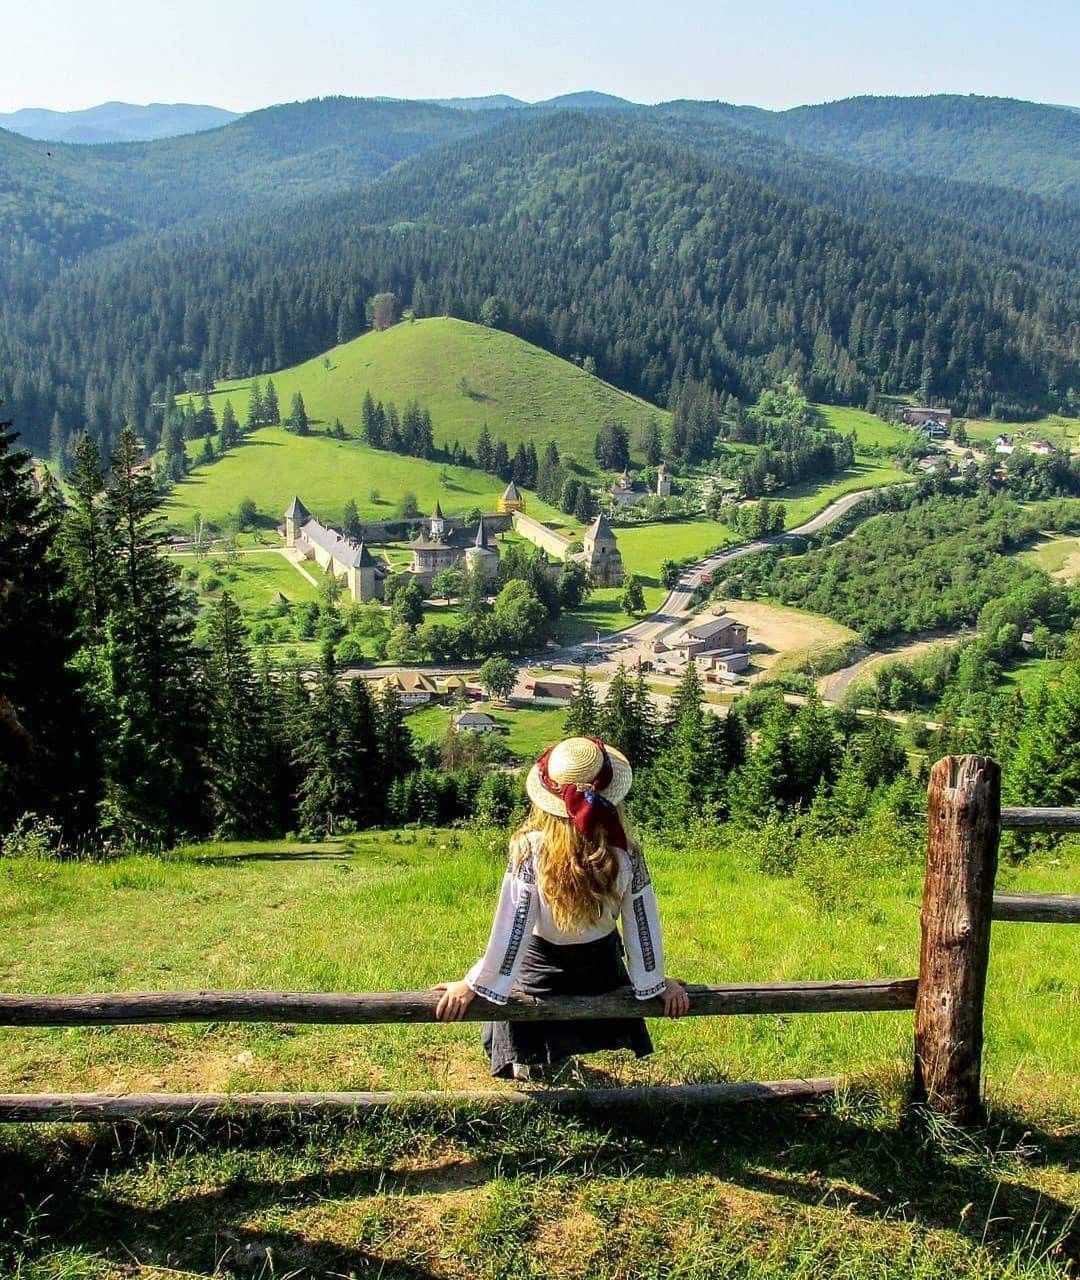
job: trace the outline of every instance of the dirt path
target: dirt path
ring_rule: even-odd
[[[950,632],[918,639],[891,649],[867,653],[855,662],[817,680],[817,688],[823,699],[830,702],[840,702],[853,683],[876,668],[893,661],[910,659],[939,645],[948,645],[957,643],[965,637],[963,632]]]

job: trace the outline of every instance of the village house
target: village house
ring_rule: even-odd
[[[488,713],[471,709],[458,714],[453,721],[455,732],[486,733],[495,732],[498,728],[497,722]]]
[[[451,529],[442,512],[440,504],[436,505],[425,532],[423,528],[409,547],[412,554],[411,573],[429,591],[435,576],[445,569],[462,567],[477,575],[484,581],[491,581],[497,576],[499,553],[494,540],[487,531],[483,515],[474,533],[466,528]]]
[[[1012,436],[1007,434],[1000,434],[995,438],[994,448],[994,452],[999,455],[1011,455],[1015,450],[1016,446]]]
[[[617,507],[634,505],[644,500],[647,495],[643,487],[638,484],[630,475],[628,470],[624,470],[611,487],[609,494],[612,504]]]
[[[1050,456],[1054,451],[1053,445],[1045,441],[1036,440],[1028,442],[1026,446],[1029,451],[1040,456]]]
[[[573,688],[571,684],[552,680],[536,680],[531,687],[534,702],[568,705],[573,698]]]
[[[343,581],[352,600],[361,603],[382,599],[387,571],[385,563],[375,561],[363,542],[349,538],[313,518],[299,498],[295,495],[284,514],[285,544],[306,559],[314,561],[321,569]]]
[[[402,706],[407,708],[428,703],[439,696],[439,691],[433,680],[422,672],[412,670],[391,673],[384,682],[384,687],[396,691]]]
[[[922,427],[929,423],[943,428],[945,433],[952,427],[952,412],[948,409],[936,409],[923,406],[905,406],[902,415],[902,420],[906,425]]]
[[[718,653],[745,652],[748,644],[748,631],[746,625],[727,615],[706,620],[687,628],[671,641],[657,641],[655,647],[656,652],[671,650],[679,652],[687,660],[708,653]]]

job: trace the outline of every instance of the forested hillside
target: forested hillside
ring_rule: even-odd
[[[471,140],[435,149],[397,168],[366,190],[214,224],[200,224],[89,259],[61,278],[36,306],[0,319],[0,367],[9,371],[6,392],[39,449],[55,414],[62,432],[88,422],[104,439],[125,418],[155,437],[167,379],[197,370],[207,380],[283,368],[360,332],[367,297],[387,289],[419,316],[446,314],[477,321],[490,299],[501,326],[566,358],[591,358],[598,374],[625,389],[664,404],[673,384],[694,377],[729,395],[747,397],[784,375],[795,378],[813,398],[863,404],[871,389],[915,391],[976,415],[1067,403],[1080,378],[1069,335],[1076,308],[1059,272],[1034,281],[1013,265],[964,258],[955,245],[865,223],[776,190],[759,178],[639,134],[632,118],[514,112],[511,122]],[[215,132],[218,139],[256,117]]]
[[[122,102],[108,102],[87,109],[67,111],[27,108],[0,116],[0,127],[30,138],[82,144],[141,141],[187,134],[222,126],[238,118],[238,113],[212,106],[185,103],[136,105]]]
[[[1064,108],[1003,98],[950,95],[918,97],[861,97],[773,113],[750,108],[730,108],[729,119],[807,148],[871,166],[901,172],[982,182],[1080,202],[1080,114]]]

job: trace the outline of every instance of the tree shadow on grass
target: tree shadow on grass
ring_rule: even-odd
[[[223,1119],[192,1125],[119,1126],[72,1138],[72,1131],[0,1149],[0,1241],[29,1239],[21,1249],[27,1261],[64,1248],[114,1260],[221,1274],[354,1274],[424,1280],[434,1273],[408,1262],[388,1262],[361,1245],[344,1245],[280,1224],[280,1214],[381,1194],[431,1194],[480,1187],[495,1179],[602,1178],[715,1179],[775,1199],[781,1216],[797,1205],[884,1224],[910,1222],[930,1231],[950,1233],[1002,1261],[1044,1254],[1067,1275],[1080,1268],[1078,1208],[1024,1181],[1024,1170],[1046,1165],[1080,1169],[1080,1133],[1046,1133],[1010,1115],[996,1115],[987,1130],[970,1137],[897,1124],[874,1113],[815,1107],[744,1107],[653,1107],[556,1115],[532,1109],[386,1112],[351,1120]],[[401,1168],[402,1157],[415,1149],[415,1135],[433,1133],[454,1151],[454,1158]],[[178,1189],[135,1204],[126,1188],[145,1179]],[[191,1194],[189,1183],[216,1158],[220,1163]],[[276,1225],[262,1230],[251,1219],[276,1214]],[[297,1153],[269,1174],[276,1155]]]

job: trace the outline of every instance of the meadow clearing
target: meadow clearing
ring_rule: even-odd
[[[339,418],[347,430],[358,434],[364,394],[396,404],[400,411],[413,398],[431,413],[437,446],[445,446],[456,440],[473,451],[485,421],[493,437],[505,440],[512,454],[518,442],[532,442],[539,448],[554,438],[562,454],[576,459],[586,470],[594,471],[593,434],[606,419],[617,419],[627,426],[637,461],[640,430],[652,418],[664,429],[670,424],[669,412],[615,388],[581,368],[506,332],[447,317],[402,322],[380,332],[372,331],[291,368],[272,373],[283,417],[295,392],[301,392],[311,421],[328,427]],[[245,420],[251,381],[220,381],[210,399],[219,416],[226,399],[231,400],[241,422]]]
[[[897,1123],[911,1056],[911,1014],[750,1017],[651,1023],[657,1054],[638,1063],[603,1054],[585,1069],[591,1083],[698,1081],[844,1074],[851,1086],[833,1102],[791,1110],[657,1109],[560,1115],[495,1108],[414,1109],[349,1121],[262,1121],[0,1131],[0,1272],[28,1278],[319,1275],[565,1280],[909,1276],[925,1280],[1049,1280],[1075,1259],[1080,1051],[1075,930],[1055,926],[995,925],[988,990],[986,1088],[993,1119],[987,1133],[930,1137]],[[191,847],[168,859],[133,858],[105,864],[6,863],[0,900],[0,986],[12,992],[212,987],[345,990],[418,989],[461,973],[482,947],[505,854],[500,835],[411,831],[362,834],[338,845],[257,844]],[[693,981],[902,976],[917,970],[921,866],[870,832],[859,856],[826,855],[788,877],[758,870],[769,836],[720,832],[680,850],[653,847],[649,856],[664,916],[671,972]],[[490,1083],[476,1027],[214,1025],[0,1032],[0,1090],[469,1088]],[[1002,886],[1035,891],[1077,891],[1080,856],[1075,849],[1001,872]]]

